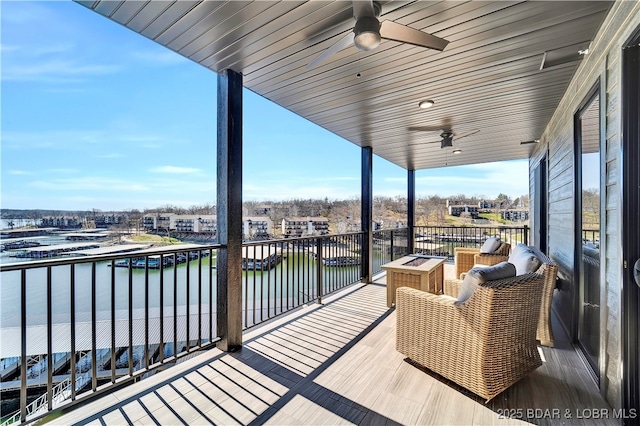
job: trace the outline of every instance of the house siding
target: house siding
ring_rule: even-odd
[[[640,24],[640,2],[615,2],[590,47],[589,53],[580,65],[542,137],[540,143],[530,157],[530,195],[535,194],[533,169],[546,153],[548,157],[548,254],[559,264],[559,282],[554,298],[553,308],[570,333],[574,328],[575,290],[577,283],[574,268],[575,239],[574,148],[573,116],[594,85],[600,81],[602,87],[600,93],[604,93],[605,110],[604,129],[605,140],[601,145],[601,153],[604,157],[603,167],[604,179],[603,249],[604,281],[601,308],[601,337],[602,341],[600,377],[601,389],[610,404],[615,408],[621,408],[621,354],[622,350],[620,309],[621,305],[621,232],[620,228],[621,172],[620,110],[621,52],[622,46]],[[538,200],[532,198],[531,210]]]

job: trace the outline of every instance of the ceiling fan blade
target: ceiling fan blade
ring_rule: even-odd
[[[380,34],[382,38],[410,44],[433,49],[443,51],[448,44],[449,41],[422,31],[400,24],[387,20],[382,22],[380,29]]]
[[[443,126],[411,126],[407,128],[410,131],[416,131],[435,132],[439,132],[443,130]]]
[[[419,146],[427,144],[441,143],[442,139],[440,138],[434,138],[434,139],[426,141],[420,141],[412,142],[407,145],[411,146]]]
[[[374,6],[372,0],[352,0],[353,14],[356,20],[364,16],[375,16]]]
[[[471,131],[459,134],[455,134],[453,138],[454,140],[458,140],[465,137],[478,133],[480,130],[478,129],[476,129]]]
[[[336,53],[352,45],[353,43],[354,33],[351,31],[341,39],[337,42],[331,46],[307,65],[307,69],[311,69],[317,66],[331,56]]]

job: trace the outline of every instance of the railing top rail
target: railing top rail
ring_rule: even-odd
[[[103,254],[99,255],[79,256],[76,255],[67,257],[65,256],[54,259],[37,260],[0,264],[0,272],[5,272],[56,266],[114,260],[133,257],[152,255],[164,255],[197,250],[204,250],[217,249],[224,246],[218,244],[210,245],[189,244],[187,245],[174,245],[123,253]]]
[[[313,240],[321,238],[341,237],[345,236],[356,235],[362,235],[365,233],[362,231],[357,231],[359,232],[354,232],[334,234],[317,235],[297,237],[293,237],[276,239],[255,241],[244,241],[242,246],[247,246],[264,245],[271,244],[284,243],[296,241]]]
[[[430,228],[453,229],[511,229],[518,230],[528,228],[530,227],[528,225],[518,226],[496,225],[416,225],[415,228]]]

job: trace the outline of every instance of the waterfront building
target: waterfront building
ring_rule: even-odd
[[[309,235],[325,235],[329,233],[329,223],[327,217],[311,217],[309,216],[305,218],[301,217],[286,217],[282,219],[282,234],[286,237],[297,237]]]
[[[256,238],[263,239],[269,238],[272,232],[273,223],[269,217],[265,216],[251,216],[243,218],[243,239],[247,240]]]
[[[449,215],[458,217],[464,214],[468,214],[471,218],[476,219],[478,216],[478,206],[472,205],[451,205],[448,207]]]

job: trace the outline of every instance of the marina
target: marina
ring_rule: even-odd
[[[0,240],[0,252],[19,249],[32,247],[36,247],[41,245],[39,240],[47,237],[41,236],[35,236],[33,237],[11,238],[4,238]]]
[[[282,250],[276,247],[269,245],[260,245],[258,246],[249,246],[243,248],[242,267],[243,270],[269,270],[273,268],[282,261]]]
[[[31,247],[16,251],[13,256],[19,258],[42,259],[51,258],[84,249],[95,249],[100,248],[100,244],[95,242],[81,242],[79,243],[75,243],[61,244],[45,246]]]

